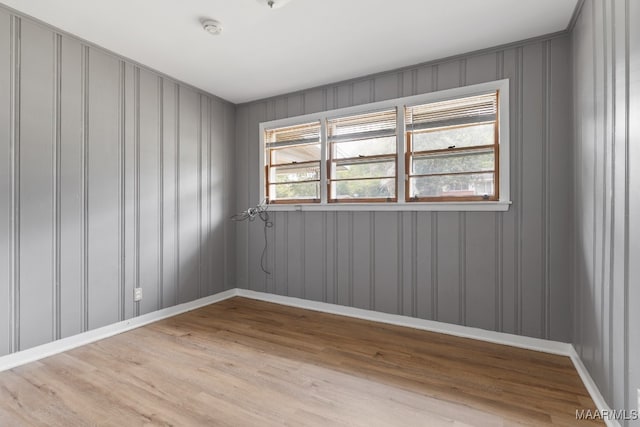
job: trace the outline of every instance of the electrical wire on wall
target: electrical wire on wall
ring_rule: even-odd
[[[267,230],[273,227],[273,223],[270,219],[269,215],[267,211],[268,207],[265,200],[256,206],[236,214],[231,217],[232,221],[241,222],[247,220],[252,223],[257,218],[264,222],[264,246],[261,257],[261,268],[263,272],[269,275],[272,274],[266,268],[265,263],[265,259],[268,247]]]

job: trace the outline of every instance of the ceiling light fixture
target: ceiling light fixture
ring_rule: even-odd
[[[221,23],[219,21],[213,20],[205,20],[201,22],[204,30],[213,35],[218,35],[222,32],[223,28]]]
[[[291,0],[256,0],[260,3],[272,9],[280,8],[281,7],[288,3]]]

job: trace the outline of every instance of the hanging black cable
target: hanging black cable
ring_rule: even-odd
[[[257,218],[264,222],[264,246],[261,257],[261,268],[263,272],[269,275],[272,274],[265,268],[265,259],[268,246],[267,229],[273,227],[273,223],[270,219],[268,211],[267,213],[268,206],[263,202],[256,206],[236,214],[231,217],[231,220],[238,222],[247,220],[252,223]]]

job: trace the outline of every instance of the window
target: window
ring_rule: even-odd
[[[327,130],[329,149],[329,202],[391,202],[397,200],[397,150],[396,127],[396,109],[331,119],[327,121]]]
[[[408,201],[497,200],[498,194],[499,172],[498,158],[499,154],[497,115],[497,102],[498,96],[497,92],[407,107],[405,111],[407,149],[405,157],[407,167],[408,183],[405,196]]]
[[[509,80],[502,80],[420,95],[261,123],[260,177],[261,195],[278,210],[508,210],[509,203]]]
[[[318,203],[320,199],[320,175],[321,161],[320,122],[313,122],[304,124],[268,130],[265,133],[265,148],[268,154],[265,173],[266,177],[266,200],[270,203]]]

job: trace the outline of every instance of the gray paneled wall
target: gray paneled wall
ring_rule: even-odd
[[[569,238],[571,205],[570,49],[568,36],[559,36],[510,46],[269,99],[238,106],[236,125],[237,211],[259,203],[259,146],[258,123],[265,121],[505,78],[510,78],[511,112],[511,182],[513,206],[506,212],[271,212],[275,226],[269,230],[268,267],[274,273],[269,277],[259,269],[264,237],[260,222],[237,225],[237,283],[239,287],[507,332],[569,342],[571,338],[571,246]]]
[[[574,183],[575,203],[574,216],[575,290],[574,345],[610,406],[615,409],[637,409],[640,392],[640,316],[637,307],[640,302],[640,221],[639,167],[640,163],[640,130],[637,123],[640,112],[640,4],[634,1],[616,0],[586,0],[582,8],[572,34],[572,46],[574,62],[573,80],[574,138]],[[639,420],[627,425],[640,425]]]
[[[232,163],[234,158],[235,106],[153,72],[48,27],[0,8],[0,356],[234,287],[235,230],[226,219],[231,215],[234,204]],[[144,297],[138,304],[133,301],[133,288],[142,287]]]

